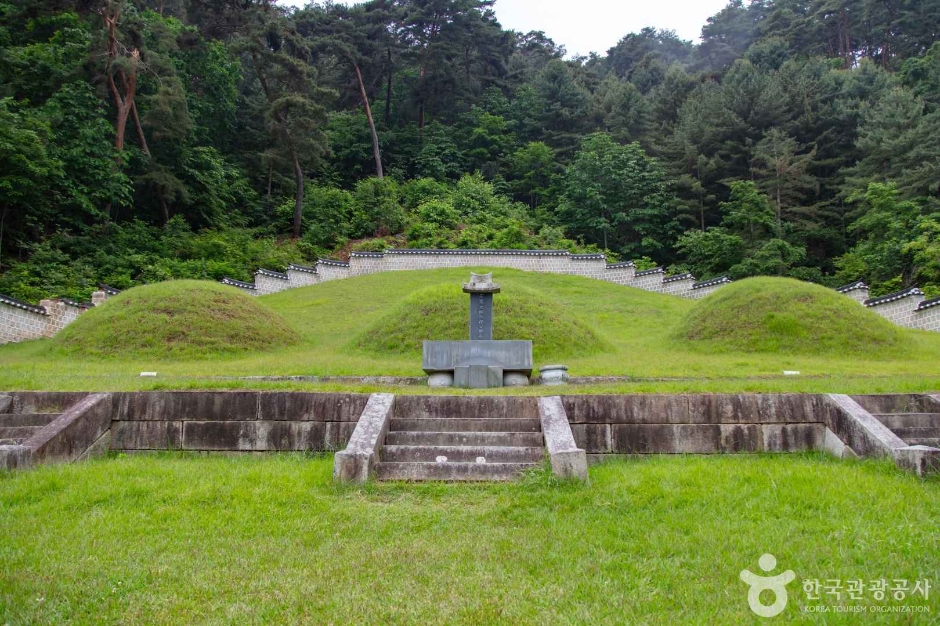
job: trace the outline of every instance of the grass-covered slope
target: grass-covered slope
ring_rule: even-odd
[[[113,357],[141,357],[186,359],[216,357],[222,355],[281,348],[296,342],[298,337],[281,316],[265,305],[231,287],[205,281],[171,281],[135,288],[124,292],[82,315],[55,337],[54,342],[71,354]]]
[[[781,353],[805,355],[830,355],[861,354],[873,356],[891,356],[911,347],[909,337],[902,329],[850,299],[831,289],[793,279],[761,277],[743,280],[726,286],[700,301],[684,318],[678,332],[679,341],[686,340],[701,349],[748,353]]]
[[[591,356],[610,348],[586,323],[581,320],[577,310],[550,299],[543,292],[520,286],[494,296],[494,311],[493,338],[497,340],[533,340],[535,358],[543,362],[575,356]],[[457,283],[444,283],[413,292],[367,329],[359,338],[358,348],[381,354],[391,354],[420,356],[424,339],[445,340],[464,340],[468,338],[469,314],[469,297]]]

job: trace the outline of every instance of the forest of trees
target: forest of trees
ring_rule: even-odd
[[[360,5],[312,4],[300,9],[280,7],[268,0],[0,0],[0,292],[32,301],[47,296],[87,297],[99,280],[119,288],[169,278],[249,278],[253,269],[391,247],[565,248],[710,276],[788,275],[833,286],[863,278],[878,295],[913,284],[940,294],[940,0],[734,0],[704,24],[699,44],[680,39],[671,31],[648,29],[626,35],[604,55],[571,58],[546,33],[506,31],[495,18],[492,0],[373,0]]]

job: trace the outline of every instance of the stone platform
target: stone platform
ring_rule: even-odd
[[[468,341],[423,341],[422,368],[433,382],[436,375],[444,375],[438,386],[455,386],[465,388],[491,388],[527,383],[533,368],[532,342],[527,340],[472,340]],[[448,376],[451,384],[446,384]]]

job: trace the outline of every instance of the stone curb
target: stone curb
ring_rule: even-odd
[[[585,451],[577,447],[561,398],[556,396],[538,398],[538,407],[542,430],[554,476],[588,482],[587,459]]]
[[[334,480],[338,482],[353,483],[365,483],[374,471],[378,458],[380,449],[388,431],[393,411],[395,395],[378,393],[371,395],[367,404],[361,415],[345,450],[337,453],[334,458]]]

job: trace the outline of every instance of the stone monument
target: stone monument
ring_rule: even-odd
[[[429,385],[439,387],[455,386],[461,388],[491,388],[512,385],[527,385],[532,371],[532,342],[527,340],[493,340],[493,296],[500,292],[500,285],[492,281],[492,274],[471,274],[470,282],[463,284],[463,291],[470,296],[469,341],[423,341],[423,369],[429,376]]]

